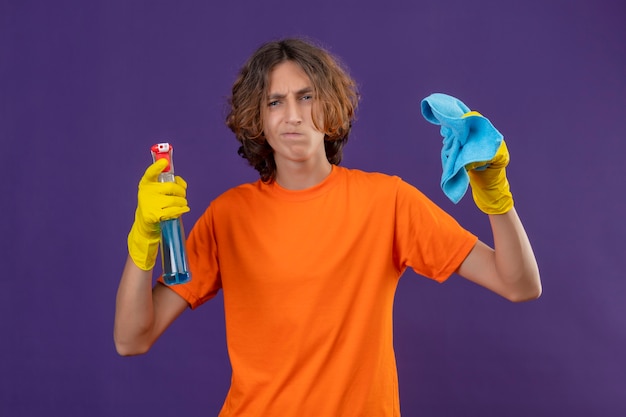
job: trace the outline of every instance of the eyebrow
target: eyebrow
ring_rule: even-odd
[[[309,93],[313,93],[313,88],[311,87],[306,87],[297,91],[296,91],[295,95],[298,96]],[[282,99],[286,97],[286,95],[285,94],[277,93],[273,93],[268,96],[269,101],[270,100]]]

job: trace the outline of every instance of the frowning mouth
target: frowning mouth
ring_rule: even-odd
[[[295,132],[285,132],[281,134],[282,137],[287,138],[299,138],[303,136],[301,133]]]

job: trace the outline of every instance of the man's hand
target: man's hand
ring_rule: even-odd
[[[472,193],[475,203],[480,210],[488,214],[503,214],[511,210],[514,204],[508,181],[506,175],[506,168],[510,159],[508,149],[504,140],[503,140],[493,159],[489,161],[471,163],[465,166],[469,176]],[[481,114],[477,112],[473,111],[465,114],[464,117]]]
[[[176,182],[158,182],[158,176],[167,165],[166,159],[160,159],[148,167],[139,183],[138,190],[138,202],[135,214],[135,220],[128,236],[128,251],[134,263],[143,270],[152,270],[156,261],[160,237],[159,221],[175,218],[189,211],[186,198],[187,183],[179,176],[175,177]]]

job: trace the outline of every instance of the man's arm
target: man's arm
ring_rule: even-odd
[[[159,221],[171,218],[175,218],[189,210],[186,199],[186,182],[177,176],[174,183],[158,181],[159,175],[167,165],[166,159],[159,159],[147,168],[138,186],[138,202],[134,221],[128,236],[128,256],[118,289],[115,314],[114,339],[117,351],[122,355],[133,355],[145,353],[165,330],[187,307],[187,301],[160,283],[152,289],[152,274],[157,255],[160,238]]]
[[[114,339],[117,352],[121,355],[125,356],[142,354],[148,351],[158,338],[169,326],[189,306],[184,299],[164,285],[157,283],[152,289],[152,271],[148,271],[138,268],[129,256],[126,263],[117,292],[114,328]]]
[[[499,141],[499,146],[491,160],[473,162],[465,165],[472,191],[472,195],[477,207],[489,216],[493,234],[495,250],[479,241],[457,270],[460,275],[512,301],[523,301],[538,298],[542,291],[538,267],[528,237],[516,212],[506,172],[510,157],[507,146],[501,134],[478,111],[470,111],[466,105],[456,98],[443,94],[433,94],[422,101],[422,113],[429,122],[442,126],[441,133],[445,141],[450,141],[454,138],[462,138],[465,145],[472,141],[476,147],[483,139],[485,143]],[[456,164],[457,156],[445,154],[449,162]]]
[[[539,271],[531,245],[523,226],[514,208],[503,214],[489,214],[494,240],[494,250],[479,240],[457,271],[459,275],[496,293],[511,301],[516,302],[526,301],[538,298],[541,294],[542,290]]]

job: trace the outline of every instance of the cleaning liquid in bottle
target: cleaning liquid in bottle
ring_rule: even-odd
[[[181,215],[177,218],[164,220],[160,222],[161,236],[161,243],[160,243],[163,274],[163,279],[166,285],[173,285],[185,283],[191,281],[191,274],[188,267],[185,245],[185,236]],[[175,182],[174,168],[173,163],[173,148],[171,144],[167,143],[159,143],[151,146],[151,152],[154,163],[160,159],[167,159],[169,164],[158,177],[159,182]]]

